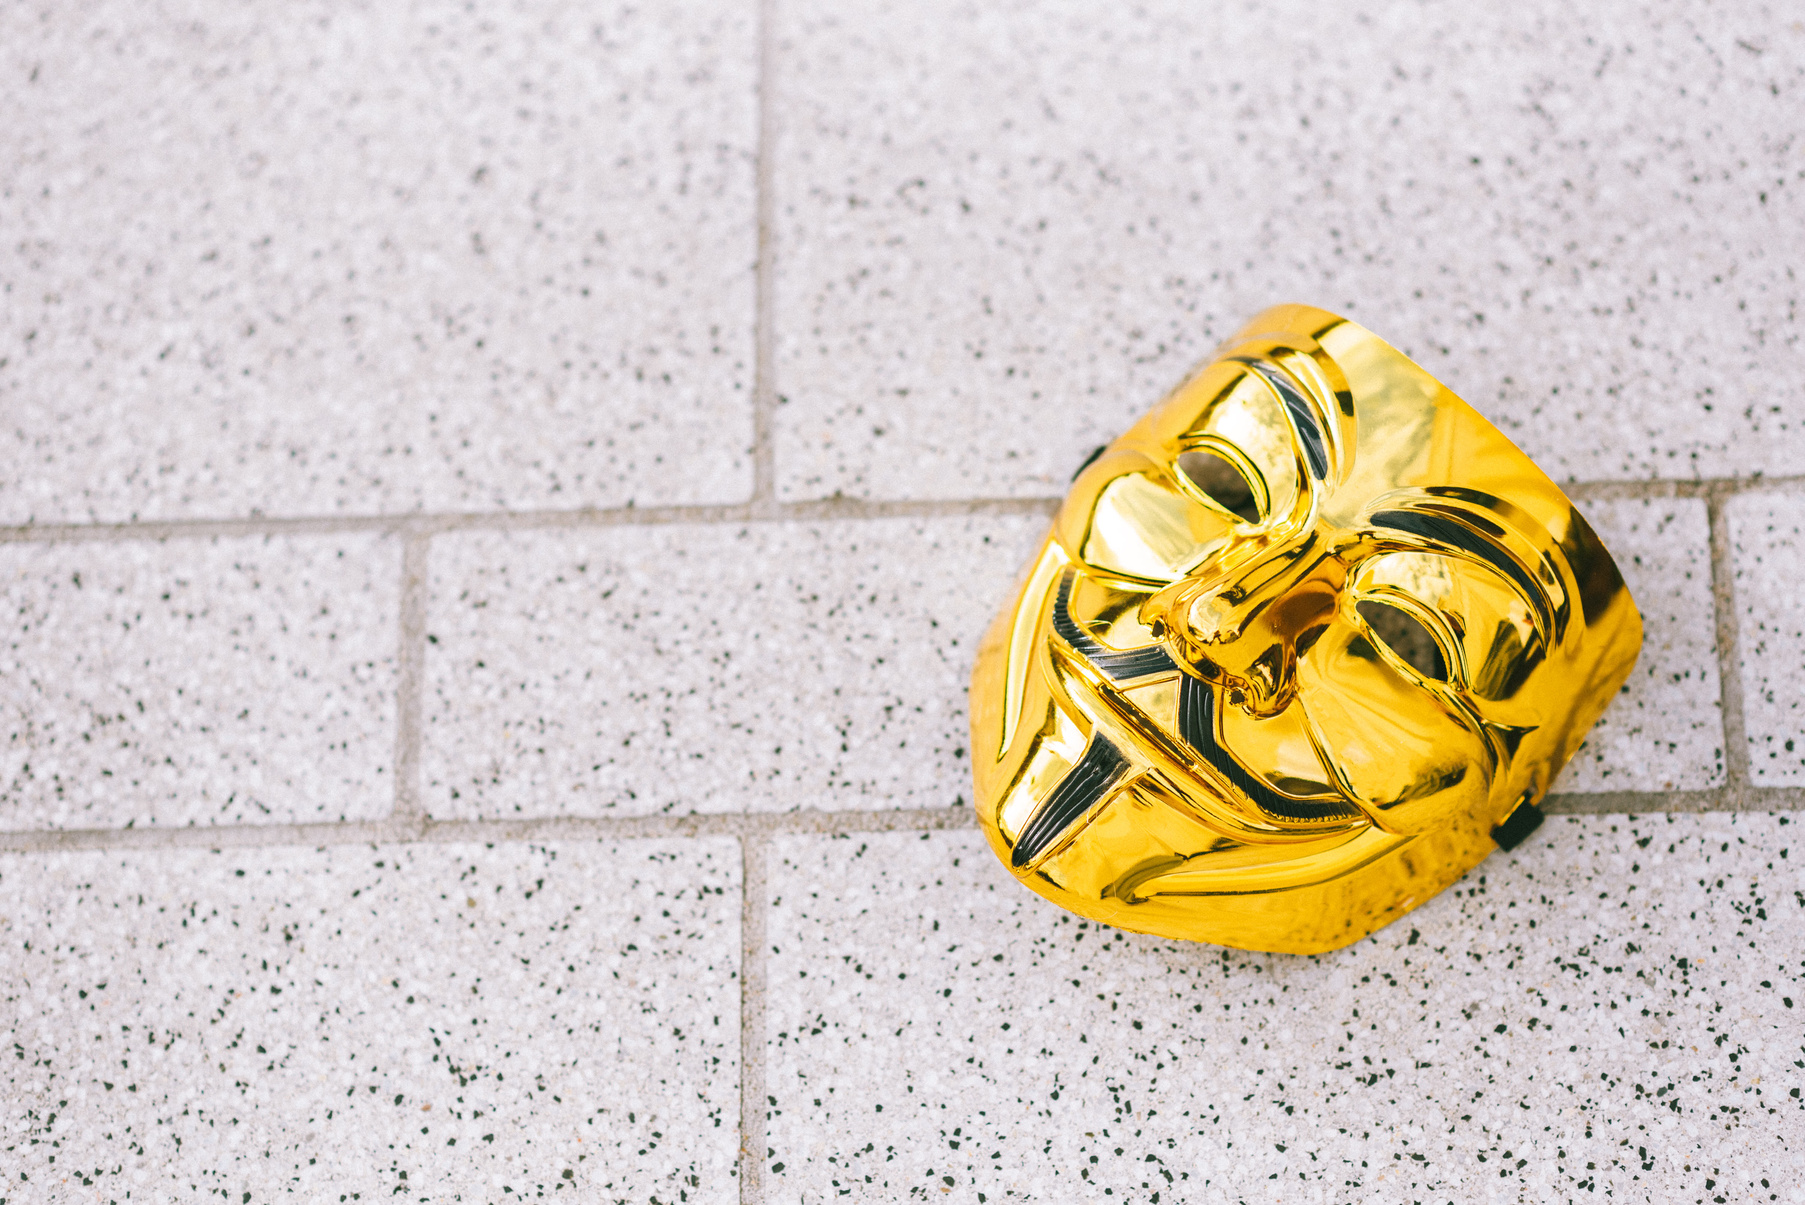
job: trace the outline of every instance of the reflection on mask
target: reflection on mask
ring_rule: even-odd
[[[1403,355],[1361,327],[1320,310],[1288,305],[1265,313],[1081,471],[1020,588],[981,645],[972,685],[973,750],[979,819],[995,851],[1029,887],[1070,910],[1121,928],[1263,950],[1322,952],[1362,938],[1443,889],[1499,844],[1513,845],[1539,816],[1535,806],[1629,674],[1641,645],[1641,619],[1610,556],[1564,494],[1499,431]]]

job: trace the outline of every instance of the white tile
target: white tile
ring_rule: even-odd
[[[1805,496],[1748,494],[1729,499],[1726,509],[1734,563],[1734,589],[1739,624],[1740,668],[1751,780],[1755,786],[1793,786],[1805,784],[1805,705],[1801,679],[1805,677],[1805,599],[1800,583],[1805,580]]]
[[[10,855],[0,858],[0,1032],[0,1157],[10,1198],[21,1201],[244,1199],[498,1201],[541,1198],[568,1186],[575,1199],[737,1202],[738,856],[731,840],[676,843],[576,844]]]
[[[661,525],[603,530],[460,534],[434,541],[424,756],[427,804],[436,817],[495,817],[967,806],[970,796],[966,686],[976,643],[1047,524],[1040,516],[974,516],[936,519],[734,525]]]
[[[1763,1],[1422,7],[1403,3],[1330,12],[1311,4],[1082,6],[1052,1],[975,5],[797,0],[780,6],[777,168],[779,471],[784,496],[941,497],[1056,494],[1091,447],[1111,438],[1244,320],[1278,301],[1308,302],[1348,314],[1419,358],[1562,480],[1791,472],[1805,449],[1805,401],[1785,384],[1805,373],[1791,237],[1805,219],[1795,120],[1805,76],[1805,26]]]
[[[400,557],[396,539],[368,535],[173,539],[154,543],[0,544],[0,828],[74,828],[349,820],[382,817],[392,808]]]
[[[1619,566],[1642,615],[1645,639],[1636,667],[1617,698],[1554,786],[1557,792],[1652,791],[1710,788],[1724,782],[1720,681],[1717,666],[1708,515],[1703,499],[1655,499],[1587,502],[1580,507]]]
[[[1100,929],[1059,911],[1012,882],[975,833],[782,838],[771,858],[768,992],[769,1198],[788,1201],[947,1199],[1188,1202],[1676,1200],[1737,1200],[1800,1199],[1805,1106],[1793,1096],[1805,997],[1805,942],[1797,922],[1796,820],[1757,814],[1557,817],[1514,855],[1496,855],[1443,895],[1357,946],[1322,957],[1257,955]]]
[[[750,489],[754,218],[754,10],[747,6],[587,6],[543,0],[479,9],[457,4],[213,3],[10,6],[0,18],[0,165],[0,228],[0,522],[454,509],[471,510],[742,499]]]

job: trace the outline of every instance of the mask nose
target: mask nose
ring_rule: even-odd
[[[1224,687],[1228,702],[1262,719],[1282,712],[1295,696],[1296,662],[1333,619],[1346,578],[1346,567],[1325,549],[1317,533],[1301,541],[1278,543],[1255,537],[1223,550],[1206,570],[1180,580],[1151,597],[1143,609],[1143,621],[1163,638],[1176,659],[1198,677]]]

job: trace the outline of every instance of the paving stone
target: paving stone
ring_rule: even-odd
[[[82,5],[10,6],[0,18],[0,225],[8,231],[0,274],[0,522],[548,507],[744,499],[750,488],[754,222],[754,10],[746,6],[589,6],[534,0],[483,10],[437,0],[411,5],[139,3],[103,0]]]
[[[1724,782],[1720,679],[1717,668],[1708,514],[1704,501],[1696,499],[1586,501],[1582,510],[1616,560],[1643,616],[1644,645],[1632,677],[1553,787],[1556,792],[1657,791],[1714,787]]]
[[[1805,702],[1802,698],[1801,677],[1805,675],[1805,600],[1799,585],[1805,578],[1805,496],[1748,494],[1729,499],[1726,510],[1735,566],[1734,586],[1739,622],[1740,668],[1751,780],[1755,786],[1805,785]]]
[[[1497,854],[1443,895],[1355,947],[1320,957],[1260,955],[1133,935],[1078,921],[1012,883],[975,832],[785,837],[772,850],[768,987],[769,1195],[775,1200],[948,1199],[1311,1202],[1355,1200],[1805,1200],[1805,1106],[1795,1096],[1805,969],[1797,896],[1796,817],[1747,814],[1557,817],[1513,855]]]
[[[424,757],[428,805],[436,817],[491,817],[968,806],[970,795],[965,690],[977,641],[1047,524],[1040,515],[844,522],[624,527],[583,532],[477,533],[442,538],[433,545]]]
[[[400,556],[396,539],[367,535],[321,535],[67,544],[0,543],[0,733],[0,829],[89,828],[371,819],[387,815],[392,805]]]
[[[8,1056],[0,1070],[0,1163],[17,1201],[133,1201],[390,1199],[488,1201],[538,1199],[568,1186],[578,1199],[737,1202],[738,858],[731,840],[571,843],[15,855],[0,857],[0,1030]]]
[[[1548,0],[1476,10],[1403,4],[1330,12],[1303,2],[1201,6],[1170,0],[1128,8],[1025,2],[960,6],[799,0],[779,6],[777,189],[778,468],[784,497],[1054,495],[1091,447],[1113,436],[1254,312],[1287,300],[1343,311],[1403,348],[1492,417],[1559,480],[1792,472],[1805,448],[1805,399],[1786,383],[1805,373],[1790,236],[1805,220],[1795,118],[1805,81],[1805,25],[1765,2],[1575,5]]]

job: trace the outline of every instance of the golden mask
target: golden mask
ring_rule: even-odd
[[[1506,436],[1408,358],[1358,325],[1317,309],[1284,305],[1263,313],[1175,391],[1080,470],[1047,538],[981,645],[972,684],[973,757],[979,820],[995,852],[1027,886],[1070,911],[1125,929],[1260,950],[1319,953],[1359,940],[1442,890],[1493,849],[1517,843],[1541,820],[1537,804],[1631,671],[1641,644],[1641,619],[1614,563],[1577,508]]]

